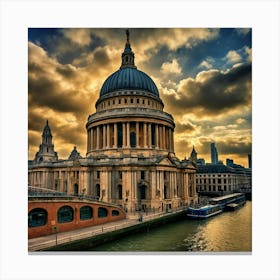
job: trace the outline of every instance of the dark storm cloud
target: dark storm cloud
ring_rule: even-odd
[[[187,132],[185,133],[195,131],[196,129],[195,125],[194,125],[190,123],[185,124],[177,123],[176,125],[175,132],[178,133]]]
[[[189,78],[180,82],[177,94],[167,95],[163,96],[163,98],[170,107],[172,107],[174,112],[181,113],[190,108],[193,110],[196,109],[203,109],[203,113],[208,114],[219,114],[227,110],[236,108],[239,106],[243,106],[251,103],[251,64],[241,64],[234,67],[226,72],[221,72],[217,70],[212,70],[199,73],[195,79]]]
[[[189,157],[192,150],[192,146],[190,142],[186,140],[181,139],[180,141],[174,143],[176,144],[175,149],[176,154],[180,154],[187,158]]]
[[[87,101],[79,97],[75,94],[75,90],[65,90],[61,88],[58,84],[49,79],[45,77],[41,77],[36,79],[29,78],[29,83],[28,87],[29,91],[29,104],[31,107],[36,106],[43,106],[48,107],[56,111],[63,112],[71,112],[78,113],[84,110],[88,107]]]
[[[220,141],[216,143],[217,148],[218,146],[218,151],[222,154],[240,154],[244,155],[252,153],[251,152],[251,143],[247,143],[243,141],[247,139],[240,139],[239,142],[233,141],[227,140],[229,141]]]
[[[70,127],[69,125],[57,126],[56,125],[54,122],[52,125],[52,130],[53,132],[58,134],[61,136],[63,136],[63,142],[66,144],[71,144],[79,146],[77,147],[85,146],[86,142],[85,140],[86,138],[86,131],[85,126]]]
[[[100,48],[99,50],[98,48],[94,54],[94,60],[96,64],[97,62],[98,66],[102,66],[102,65],[104,66],[108,64],[109,64],[110,60],[108,55],[106,51],[106,50]]]
[[[56,68],[56,72],[64,77],[64,78],[69,79],[76,78],[76,74],[74,70],[73,72],[73,67],[70,65],[60,65]]]
[[[34,112],[33,110],[29,108],[28,119],[28,129],[31,131],[35,131],[40,132],[42,133],[45,123],[46,125],[46,120],[45,116],[39,113]]]
[[[219,155],[235,155],[237,158],[241,155],[246,156],[246,155],[251,153],[251,142],[248,142],[248,139],[243,137],[238,137],[231,139],[220,140],[212,141],[214,140],[207,137],[200,137],[196,149],[198,153],[198,157],[201,157],[201,155],[206,155],[210,158],[211,151],[210,146],[212,142],[215,142],[215,145],[217,149]]]

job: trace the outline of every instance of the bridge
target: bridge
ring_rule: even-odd
[[[70,195],[48,189],[33,187],[28,187],[28,238],[33,238],[53,234],[59,232],[69,231],[86,227],[94,226],[111,222],[122,220],[126,218],[126,214],[120,205],[99,201],[99,199],[94,197],[81,195],[78,196]]]

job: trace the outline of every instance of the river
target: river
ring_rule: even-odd
[[[184,251],[201,252],[252,252],[252,201],[247,201],[245,205],[239,209],[233,212],[226,212],[210,218],[206,220],[185,220],[172,223],[153,229],[146,233],[141,233],[133,235],[108,243],[92,248],[88,248],[89,251],[142,252],[180,252]]]

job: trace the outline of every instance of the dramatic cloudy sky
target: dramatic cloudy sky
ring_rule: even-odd
[[[251,29],[161,29],[130,29],[130,39],[132,48],[135,54],[135,62],[138,68],[148,74],[156,83],[165,106],[164,110],[173,115],[176,124],[175,135],[175,149],[177,157],[181,159],[189,155],[194,144],[199,158],[205,158],[206,162],[210,162],[210,143],[215,141],[220,161],[229,158],[247,167],[247,154],[251,153],[252,137],[252,123],[251,62],[252,58],[251,37]],[[33,159],[41,141],[42,130],[48,118],[52,131],[55,148],[60,158],[67,158],[74,146],[76,146],[83,157],[86,151],[86,132],[85,125],[89,114],[95,112],[94,105],[98,98],[100,89],[105,79],[120,67],[121,57],[125,42],[125,29],[37,29],[31,28],[28,34],[28,83],[29,159]]]

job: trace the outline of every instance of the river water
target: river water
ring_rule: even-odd
[[[223,213],[205,220],[185,220],[172,223],[153,229],[146,233],[135,234],[121,239],[92,248],[88,248],[89,251],[142,252],[180,252],[184,251],[201,252],[252,252],[252,201],[247,201],[245,205],[239,209],[233,212],[223,212]]]

